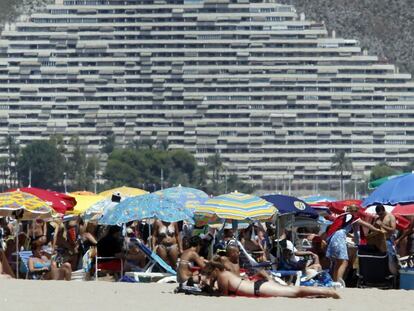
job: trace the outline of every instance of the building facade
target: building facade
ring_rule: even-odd
[[[167,141],[169,148],[183,148],[193,152],[200,163],[205,162],[208,156],[218,152],[224,160],[229,174],[235,173],[247,181],[268,189],[292,188],[298,190],[333,189],[338,187],[338,174],[331,169],[331,158],[337,151],[344,151],[354,164],[352,175],[360,177],[378,163],[384,161],[400,167],[411,161],[414,153],[414,85],[409,74],[399,73],[394,65],[385,63],[362,50],[357,40],[337,38],[334,34],[328,34],[324,23],[308,20],[291,6],[278,4],[270,0],[57,0],[55,4],[4,28],[0,40],[0,137],[11,133],[21,145],[59,133],[67,141],[74,136],[79,136],[90,154],[98,153],[106,137],[113,133],[119,146],[139,140]]]

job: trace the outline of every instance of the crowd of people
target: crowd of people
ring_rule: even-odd
[[[405,231],[397,231],[395,216],[386,212],[382,205],[377,205],[376,210],[377,216],[367,219],[362,216],[358,207],[352,205],[330,225],[326,232],[320,232],[319,227],[297,229],[294,233],[290,230],[277,228],[273,223],[253,223],[242,229],[226,225],[217,227],[205,226],[198,227],[185,223],[168,223],[161,220],[132,222],[122,227],[114,226],[102,226],[94,222],[84,222],[81,217],[71,217],[67,219],[46,222],[41,220],[19,222],[9,218],[0,218],[0,278],[15,278],[17,273],[29,275],[33,278],[48,280],[70,280],[73,271],[81,269],[88,271],[89,278],[99,275],[96,271],[94,256],[102,257],[100,273],[113,272],[117,278],[125,271],[137,272],[142,270],[149,260],[140,247],[140,242],[153,251],[177,272],[177,280],[179,288],[196,287],[211,293],[226,295],[302,297],[311,296],[339,298],[337,292],[328,287],[308,286],[291,286],[288,279],[279,281],[268,269],[302,271],[306,281],[326,271],[330,271],[333,280],[331,284],[345,285],[346,274],[354,267],[356,246],[376,241],[377,248],[389,254],[389,268],[392,273],[398,272],[396,248],[401,255],[406,255],[410,248],[413,231],[413,224]],[[31,250],[31,255],[26,263],[19,260],[19,252]],[[252,258],[259,264],[254,269],[248,258]],[[268,268],[258,269],[261,263],[269,263]],[[20,267],[16,270],[17,261]],[[377,239],[369,239],[374,235]]]

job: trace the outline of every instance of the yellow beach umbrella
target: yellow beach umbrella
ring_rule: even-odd
[[[100,195],[107,198],[111,198],[112,194],[119,193],[122,198],[136,196],[137,196],[149,193],[148,192],[144,190],[137,188],[123,186],[121,187],[115,188],[104,191],[98,194]]]
[[[83,213],[96,203],[104,199],[105,199],[105,197],[100,195],[92,194],[93,195],[87,194],[82,194],[70,193],[71,196],[75,198],[77,203],[72,211],[69,211],[65,214],[70,214],[79,215]]]
[[[9,216],[10,217],[18,218],[20,220],[29,220],[41,218],[44,219],[55,217],[58,215],[47,203],[36,196],[25,192],[19,191],[0,193],[0,216],[5,217]]]
[[[74,195],[96,195],[95,193],[88,191],[84,190],[82,191],[77,191],[71,192],[72,197]]]

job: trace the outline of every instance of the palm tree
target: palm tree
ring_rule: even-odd
[[[340,173],[340,184],[341,198],[343,201],[344,197],[344,187],[343,182],[344,172],[347,171],[351,171],[352,169],[352,161],[351,159],[346,157],[345,151],[340,151],[335,153],[335,154],[331,159],[332,164],[331,168],[336,171]]]
[[[223,162],[221,158],[219,153],[215,153],[214,155],[208,157],[207,160],[207,167],[209,171],[212,171],[213,181],[214,184],[218,185],[220,181],[220,174],[223,169],[224,169]]]

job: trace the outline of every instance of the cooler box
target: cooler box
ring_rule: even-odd
[[[406,269],[402,269],[399,271],[400,275],[400,289],[413,290],[414,290],[414,268],[410,268]]]

